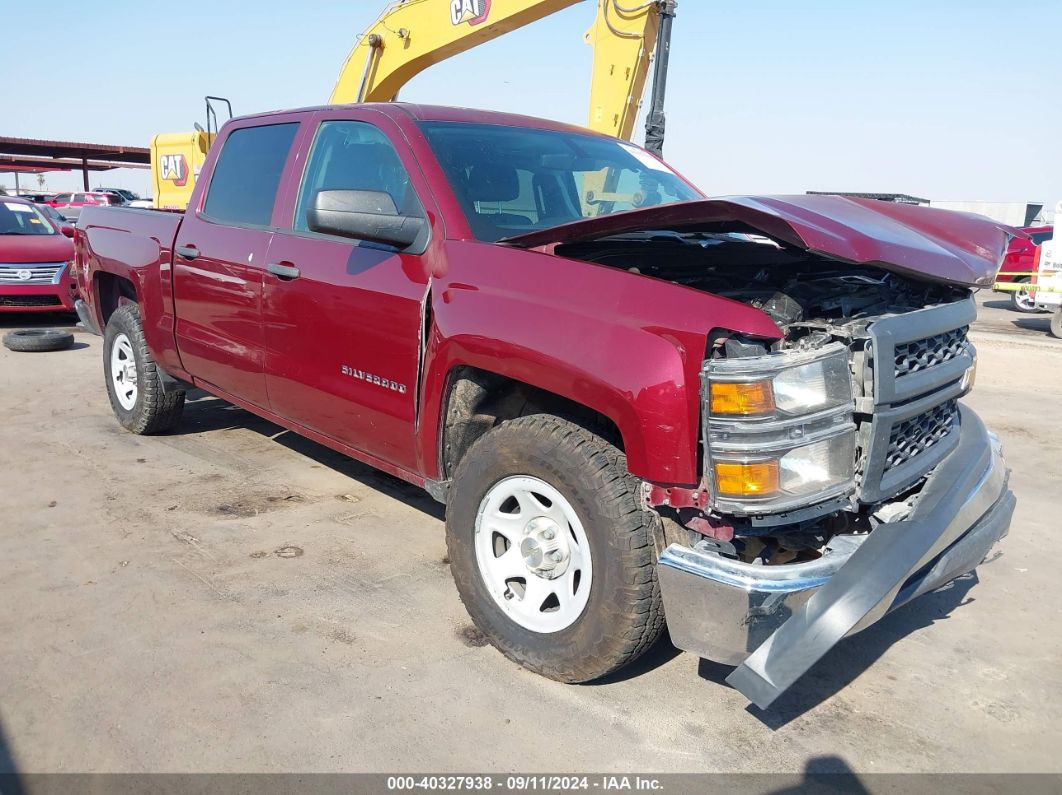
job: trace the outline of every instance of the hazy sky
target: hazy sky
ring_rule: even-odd
[[[1020,3],[979,0],[893,0],[889,2],[810,0],[806,2],[679,0],[668,88],[667,159],[710,194],[801,192],[811,190],[904,192],[935,199],[1054,201],[1062,197],[1062,2]],[[237,113],[324,103],[356,36],[379,14],[384,0],[314,3],[268,0],[183,5],[118,0],[53,4],[43,27],[39,5],[1,0],[5,33],[0,49],[0,134],[146,146],[154,133],[187,130],[202,120],[205,93],[230,97]],[[594,17],[594,3],[589,1],[429,69],[403,89],[402,99],[515,111],[584,124],[591,53],[581,36]],[[148,173],[126,170],[90,179],[148,192]],[[81,174],[46,177],[50,189],[79,187]],[[13,176],[0,173],[0,185],[13,186]]]

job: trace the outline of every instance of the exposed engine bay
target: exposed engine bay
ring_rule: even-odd
[[[875,365],[870,326],[929,308],[956,305],[969,297],[969,289],[907,277],[882,268],[848,264],[782,245],[755,235],[729,233],[680,235],[673,232],[643,232],[556,247],[558,255],[609,266],[700,290],[747,304],[763,311],[778,325],[784,337],[775,343],[725,335],[712,342],[709,358],[731,360],[783,352],[802,353],[844,345],[853,382],[855,451],[847,466],[855,472],[853,489],[847,499],[824,500],[809,509],[761,516],[686,508],[661,510],[666,519],[691,531],[691,543],[709,544],[729,558],[772,565],[813,560],[834,535],[870,532],[878,523],[903,517],[922,482],[909,480],[889,494],[874,493],[868,483],[881,481],[886,469],[915,466],[910,461],[936,444],[936,451],[922,457],[927,463],[947,447],[945,440],[957,426],[956,385],[935,388],[940,397],[937,426],[932,426],[920,415],[909,421],[916,439],[897,436],[907,425],[882,426],[874,388],[874,366],[887,371],[888,378],[902,380],[900,354],[907,355],[901,347]],[[916,341],[927,350],[926,364],[913,363],[914,370],[940,367],[967,351],[966,328],[961,326]],[[932,393],[908,402],[936,401]],[[891,401],[882,412],[897,410]]]
[[[784,248],[765,238],[741,234],[707,234],[683,235],[667,232],[635,234],[584,243],[567,244],[556,249],[558,255],[618,268],[708,292],[754,306],[769,315],[786,334],[781,347],[801,347],[816,343],[815,333],[828,332],[850,338],[850,331],[882,315],[906,313],[932,305],[957,301],[969,294],[965,289],[916,280],[871,267],[845,264],[798,249]],[[736,348],[727,355],[741,354]]]

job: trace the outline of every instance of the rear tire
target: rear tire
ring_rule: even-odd
[[[640,482],[628,472],[623,452],[582,426],[546,414],[505,421],[475,441],[455,470],[447,508],[447,545],[457,590],[476,627],[506,656],[528,669],[555,680],[572,683],[595,680],[630,663],[653,645],[665,627],[656,569],[655,535],[660,531],[659,518],[641,505]]]
[[[181,390],[165,390],[159,370],[145,340],[138,304],[128,303],[119,307],[111,316],[107,323],[104,336],[104,374],[112,409],[121,425],[133,433],[141,435],[160,433],[171,429],[179,423],[185,402],[185,392]]]
[[[1050,325],[1050,332],[1054,337],[1062,339],[1062,306],[1052,314]]]

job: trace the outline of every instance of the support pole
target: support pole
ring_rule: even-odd
[[[87,158],[83,157],[82,160],[83,184],[84,191],[88,192],[90,188],[88,169]]]

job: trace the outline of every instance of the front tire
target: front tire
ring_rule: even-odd
[[[130,432],[140,435],[160,433],[171,429],[179,423],[185,402],[185,392],[180,390],[165,390],[159,370],[146,344],[138,305],[129,303],[121,306],[113,313],[107,323],[104,336],[104,374],[112,409],[120,424]]]
[[[452,572],[461,598],[477,628],[506,656],[528,669],[562,682],[587,682],[613,672],[640,656],[659,638],[665,624],[656,570],[655,540],[660,520],[641,505],[640,482],[627,471],[625,456],[616,447],[580,425],[548,415],[533,415],[501,423],[478,439],[461,460],[455,472],[447,508],[447,542]]]

